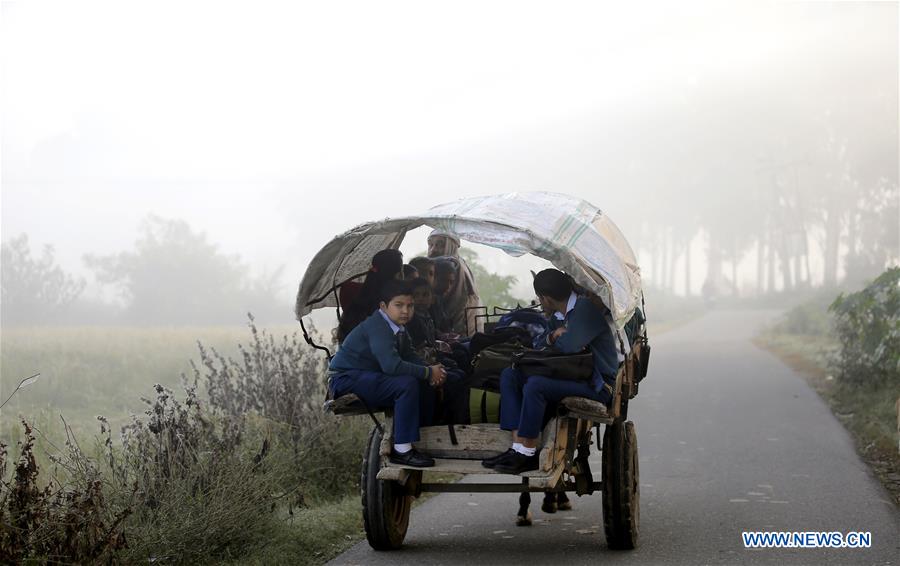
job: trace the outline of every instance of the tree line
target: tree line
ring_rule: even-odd
[[[261,321],[291,321],[291,301],[281,299],[283,266],[264,276],[252,277],[239,256],[225,254],[202,233],[194,230],[185,221],[149,216],[142,223],[133,249],[108,255],[87,254],[82,259],[100,284],[115,290],[122,300],[120,306],[83,297],[86,280],[66,273],[56,264],[53,246],[45,246],[40,254],[33,254],[27,234],[21,234],[3,243],[0,276],[2,280],[2,323],[31,325],[65,323],[148,324],[221,324],[242,322],[249,311]]]

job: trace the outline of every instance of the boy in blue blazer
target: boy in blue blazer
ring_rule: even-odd
[[[435,464],[434,460],[418,452],[412,447],[412,443],[419,440],[419,427],[430,423],[434,405],[434,388],[443,386],[448,374],[440,364],[428,366],[413,353],[411,342],[404,327],[414,312],[413,294],[408,283],[401,280],[389,280],[383,287],[379,307],[349,333],[329,364],[329,387],[335,398],[353,392],[372,408],[394,408],[394,444],[389,458],[391,462],[418,467],[429,467]]]
[[[536,447],[547,405],[555,403],[568,396],[585,397],[608,405],[612,398],[613,387],[620,362],[624,360],[624,353],[619,350],[624,347],[608,311],[594,304],[587,296],[578,294],[571,278],[559,270],[546,268],[534,277],[534,289],[545,313],[550,315],[550,331],[546,337],[546,345],[565,353],[578,353],[588,347],[593,356],[593,375],[589,381],[572,381],[540,376],[526,376],[516,369],[508,368],[501,373],[501,429],[512,431],[513,445],[505,454],[482,461],[484,465],[504,473],[518,474],[537,469],[539,464]]]

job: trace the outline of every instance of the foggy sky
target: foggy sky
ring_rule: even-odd
[[[585,197],[610,215],[637,249],[643,220],[671,214],[674,194],[683,212],[717,192],[746,190],[755,183],[760,162],[807,158],[819,144],[823,121],[834,122],[857,137],[897,180],[898,16],[897,3],[754,3],[599,5],[592,4],[458,3],[425,6],[420,3],[316,3],[278,6],[91,3],[2,3],[0,123],[2,239],[26,232],[34,245],[53,244],[62,267],[85,276],[81,255],[130,249],[140,220],[150,213],[185,220],[228,253],[238,253],[258,272],[287,263],[285,295],[293,293],[306,263],[331,237],[364,221],[416,213],[454,198],[507,191],[552,190]],[[498,255],[487,258],[494,269],[513,266]]]

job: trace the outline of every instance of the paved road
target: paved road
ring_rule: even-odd
[[[855,452],[849,435],[803,379],[749,340],[773,312],[715,312],[651,340],[653,351],[650,374],[628,410],[637,430],[641,478],[641,536],[638,550],[622,552],[608,550],[603,536],[600,495],[576,498],[573,511],[547,515],[539,510],[539,495],[532,506],[536,521],[533,527],[515,527],[516,494],[445,494],[434,497],[413,511],[404,549],[394,552],[375,552],[363,541],[335,559],[334,564],[587,564],[612,563],[691,564],[900,564],[900,511]],[[745,531],[871,531],[871,549],[743,549],[740,532]],[[599,460],[594,456],[591,466],[599,480]]]

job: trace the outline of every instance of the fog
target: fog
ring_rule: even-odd
[[[497,192],[547,190],[584,197],[613,218],[637,251],[647,286],[677,294],[712,292],[744,297],[865,279],[900,259],[898,201],[898,9],[897,3],[735,3],[615,6],[602,4],[455,3],[441,7],[414,3],[322,3],[256,6],[95,3],[32,4],[7,2],[2,5],[2,240],[27,233],[34,254],[50,244],[63,271],[85,279],[84,297],[119,301],[83,258],[131,251],[148,216],[184,221],[224,254],[237,255],[254,277],[270,278],[283,265],[285,271],[265,289],[285,303],[284,319],[290,321],[293,294],[308,261],[331,237],[365,221],[417,213],[446,200]],[[487,268],[519,275],[518,296],[529,297],[525,275],[531,264],[478,248]],[[408,254],[424,250],[423,233],[403,246]]]

